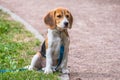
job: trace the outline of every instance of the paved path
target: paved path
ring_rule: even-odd
[[[68,66],[70,66],[71,74],[70,73],[71,79],[72,80],[120,80],[120,0],[70,0],[22,0],[0,0],[0,5],[10,9],[12,11],[24,19],[29,23],[35,27],[40,33],[45,35],[47,31],[47,27],[45,25],[43,21],[43,16],[50,10],[60,6],[68,8],[72,13],[74,17],[74,21],[73,28],[69,31],[71,39],[69,58]]]

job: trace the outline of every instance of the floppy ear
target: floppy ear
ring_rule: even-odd
[[[46,24],[50,27],[48,28],[54,29],[56,25],[55,25],[54,12],[55,11],[50,11],[44,18],[45,25]]]
[[[70,21],[70,25],[69,29],[73,28],[72,27],[73,21],[73,17],[71,13],[69,11],[70,16],[70,20],[68,21]]]

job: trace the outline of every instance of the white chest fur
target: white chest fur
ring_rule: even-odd
[[[48,35],[47,33],[48,41],[48,49],[51,49],[52,50],[52,54],[51,52],[52,55],[52,58],[55,59],[57,59],[59,55],[61,43],[60,33],[56,30],[54,30],[48,29]]]

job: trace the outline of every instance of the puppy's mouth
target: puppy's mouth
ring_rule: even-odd
[[[68,28],[65,28],[57,27],[57,30],[62,31]]]

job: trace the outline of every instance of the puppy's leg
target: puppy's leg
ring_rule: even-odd
[[[52,48],[48,48],[46,51],[46,65],[44,73],[48,74],[53,72],[52,69],[52,62],[53,64],[52,59],[52,52],[53,52]]]
[[[62,73],[69,73],[69,71],[67,67],[68,57],[68,52],[66,52],[64,56],[63,60],[61,64]]]
[[[61,64],[62,73],[69,73],[69,71],[67,67],[68,57],[69,49],[69,45],[70,41],[68,40],[67,40],[64,46],[65,48],[64,52],[64,56]]]
[[[34,55],[32,59],[31,63],[29,67],[29,70],[37,70],[41,68],[42,68],[41,63],[41,55],[38,51],[37,54]]]

